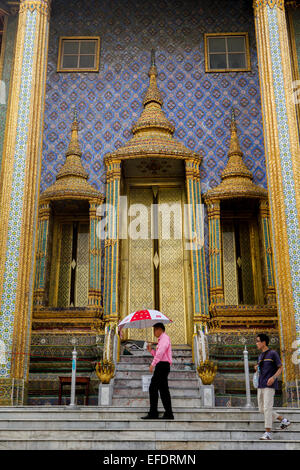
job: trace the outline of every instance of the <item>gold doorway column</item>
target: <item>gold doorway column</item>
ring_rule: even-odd
[[[210,304],[224,304],[224,288],[222,264],[222,256],[221,233],[220,206],[220,199],[213,199],[208,201],[207,202],[207,206],[209,229],[209,255],[210,277]]]
[[[191,236],[193,246],[190,247],[191,257],[191,262],[193,289],[194,333],[206,323],[209,319],[209,305],[207,285],[204,246],[204,237],[203,226],[204,222],[202,218],[201,207],[202,202],[201,199],[200,176],[199,170],[201,162],[200,158],[189,158],[185,160],[186,182],[188,206],[189,232]]]
[[[31,1],[21,0],[16,41],[14,67],[13,65],[10,102],[8,106],[9,114],[7,118],[3,157],[1,198],[0,269],[0,332],[1,348],[5,347],[5,357],[0,365],[0,405],[23,404],[28,378],[32,302],[34,278],[35,250],[37,239],[37,219],[41,161],[42,130],[45,95],[50,0]]]
[[[107,236],[105,240],[105,255],[104,278],[104,321],[117,322],[119,318],[119,301],[118,294],[119,272],[119,203],[120,189],[121,167],[121,160],[113,160],[108,157],[105,161],[107,169],[107,179],[106,202],[108,211],[107,218],[108,221]]]
[[[292,355],[296,347],[295,339],[300,339],[300,321],[299,268],[300,260],[299,237],[300,193],[299,174],[299,146],[295,105],[293,101],[292,73],[285,13],[283,0],[254,0],[254,9],[260,77],[262,100],[267,173],[272,225],[275,268],[275,274],[278,308],[280,324],[280,334],[285,383],[287,387],[294,381],[295,377],[296,366],[293,362]]]

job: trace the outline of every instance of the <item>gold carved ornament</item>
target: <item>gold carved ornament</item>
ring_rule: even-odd
[[[112,378],[114,377],[115,373],[115,366],[113,362],[106,360],[102,360],[96,364],[96,373],[98,377],[102,384],[109,384]]]
[[[199,363],[201,364],[197,367],[197,371],[199,376],[201,380],[204,385],[208,385],[212,384],[217,372],[217,365],[214,364],[213,361],[207,360],[206,361]]]

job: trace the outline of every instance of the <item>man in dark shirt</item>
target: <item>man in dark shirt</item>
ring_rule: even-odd
[[[269,338],[266,334],[259,334],[256,340],[256,344],[261,353],[258,359],[258,363],[255,367],[256,371],[259,367],[258,400],[258,404],[260,412],[264,413],[265,421],[265,432],[260,439],[263,440],[271,440],[271,431],[273,420],[277,419],[281,422],[280,429],[286,429],[291,423],[286,419],[279,415],[273,409],[274,398],[275,392],[278,388],[278,377],[282,371],[282,366],[280,358],[277,352],[268,348]]]

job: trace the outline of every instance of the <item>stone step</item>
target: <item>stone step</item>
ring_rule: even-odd
[[[46,420],[51,419],[96,419],[100,420],[113,419],[118,419],[131,420],[138,419],[145,414],[145,410],[148,410],[149,401],[146,406],[140,405],[133,408],[115,406],[107,407],[90,406],[88,407],[77,407],[73,409],[67,406],[38,406],[0,407],[0,421],[4,420],[17,419],[21,420],[30,419]],[[190,402],[186,403],[182,406],[173,405],[173,411],[177,420],[190,420],[192,418],[197,420],[226,421],[234,420],[251,421],[262,421],[262,416],[257,409],[250,410],[239,408],[219,408],[205,409],[195,406],[191,407]],[[300,422],[300,411],[296,408],[288,408],[280,407],[274,409],[280,414],[287,417],[292,422]],[[163,410],[159,402],[159,410]]]
[[[148,370],[149,367],[151,363],[151,358],[149,358],[149,362],[143,363],[142,364],[138,363],[131,362],[125,363],[117,363],[116,369],[117,371],[124,370],[128,371],[131,370]],[[171,370],[195,370],[193,364],[187,363],[175,363],[171,365]]]
[[[149,354],[147,355],[142,355],[138,356],[136,355],[132,356],[126,355],[120,356],[120,360],[119,365],[120,363],[141,364],[151,364],[153,357],[153,356]],[[176,364],[180,364],[184,363],[189,365],[193,365],[192,357],[186,356],[177,356],[173,359],[173,363],[172,365]]]
[[[139,398],[149,398],[149,392],[143,392],[141,386],[135,388],[125,387],[119,388],[121,387],[114,387],[113,394],[113,399],[118,397]],[[171,388],[170,391],[171,399],[180,397],[191,398],[199,398],[200,394],[199,389],[195,387],[193,388]]]
[[[264,430],[260,429],[244,431],[243,429],[215,430],[192,431],[181,429],[173,430],[151,430],[146,428],[137,430],[135,429],[108,429],[88,430],[84,431],[80,429],[68,429],[64,430],[56,429],[52,430],[48,429],[30,430],[0,430],[0,441],[16,440],[21,439],[38,441],[43,440],[54,441],[58,440],[63,441],[84,441],[89,439],[107,442],[112,442],[133,441],[137,442],[142,441],[182,441],[195,442],[203,440],[208,441],[230,441],[234,440],[238,441],[249,440],[253,440],[258,441]],[[286,442],[296,442],[300,444],[300,432],[286,431],[282,432],[276,431],[273,434],[273,440],[283,440]]]
[[[173,358],[182,357],[192,358],[192,350],[190,349],[176,349],[172,348],[172,356]],[[120,359],[123,357],[144,357],[142,356],[149,357],[150,355],[151,354],[147,351],[137,350],[130,350],[130,354],[122,354],[120,355]]]
[[[103,450],[107,451],[120,450],[128,451],[142,450],[146,451],[183,450],[265,450],[267,449],[275,451],[284,450],[300,450],[300,441],[294,442],[286,440],[277,440],[265,442],[256,439],[252,440],[219,440],[215,439],[211,441],[207,440],[199,440],[195,441],[181,440],[174,441],[166,440],[139,440],[105,441],[93,439],[68,440],[58,439],[41,439],[33,441],[30,439],[22,439],[8,439],[0,440],[0,450]]]
[[[129,370],[126,368],[120,370],[117,368],[115,376],[115,380],[120,379],[125,379],[129,380],[134,379],[140,379],[144,375],[149,375],[150,373],[148,368],[143,367],[143,368]],[[168,376],[168,380],[176,379],[185,380],[191,380],[195,379],[196,375],[196,370],[185,371],[187,370],[174,370],[172,368]]]
[[[116,375],[114,383],[114,388],[135,388],[142,387],[142,381],[141,377],[139,378],[131,378],[131,380],[128,380],[128,378],[118,378],[120,377]],[[184,378],[183,380],[179,379],[169,379],[168,381],[169,387],[170,389],[177,388],[183,388],[183,389],[187,387],[187,385],[191,388],[197,388],[198,390],[198,379],[194,378],[189,378],[188,382]]]
[[[160,420],[149,420],[146,425],[142,419],[125,420],[113,419],[100,420],[92,418],[88,419],[80,419],[13,419],[0,421],[0,431],[4,431],[17,430],[21,431],[38,430],[76,430],[86,431],[93,430],[142,430],[146,429],[159,431],[163,430],[168,431],[176,431],[180,430],[191,431],[232,431],[236,430],[261,432],[264,427],[264,420],[259,420],[252,421],[246,420],[223,420],[218,421],[206,420]],[[279,429],[279,423],[274,423],[273,431],[276,433],[293,433],[300,433],[300,422],[293,422],[287,431],[283,431]]]
[[[139,397],[135,398],[131,398],[127,396],[120,396],[114,397],[113,395],[112,402],[112,406],[130,407],[134,407],[138,406],[145,407],[145,409],[149,409],[149,394],[144,398]],[[172,406],[180,407],[188,405],[190,407],[200,407],[200,398],[186,397],[172,397]]]

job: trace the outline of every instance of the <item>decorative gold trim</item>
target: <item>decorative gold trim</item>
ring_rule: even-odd
[[[228,305],[211,305],[210,310],[211,314],[211,318],[208,324],[210,332],[214,332],[219,331],[224,333],[229,329],[234,329],[236,331],[242,328],[251,329],[259,329],[264,330],[265,328],[274,329],[278,329],[277,307],[273,305],[255,305],[257,306],[243,305],[234,306]]]
[[[57,72],[63,72],[67,73],[72,72],[99,72],[100,62],[100,43],[101,39],[100,36],[60,36],[59,39],[59,50],[58,55]],[[96,40],[96,50],[95,54],[96,60],[96,64],[94,68],[63,68],[61,64],[62,60],[63,40],[78,40],[76,41],[84,40]]]
[[[249,37],[248,32],[230,32],[228,33],[204,33],[204,40],[205,62],[205,72],[210,73],[238,72],[247,72],[251,71],[251,61],[249,41]],[[246,56],[246,62],[247,66],[244,68],[237,68],[215,69],[211,69],[209,66],[209,56],[208,37],[227,37],[229,36],[243,36],[245,39],[245,44],[246,48],[245,52]]]
[[[284,11],[285,7],[284,0],[253,0],[253,3],[254,15],[257,16],[258,12],[264,8],[266,8],[268,5],[271,9],[272,8],[276,6],[279,9]]]
[[[20,13],[25,12],[28,10],[31,12],[38,10],[40,13],[49,17],[51,0],[20,0],[20,7],[19,11]]]

